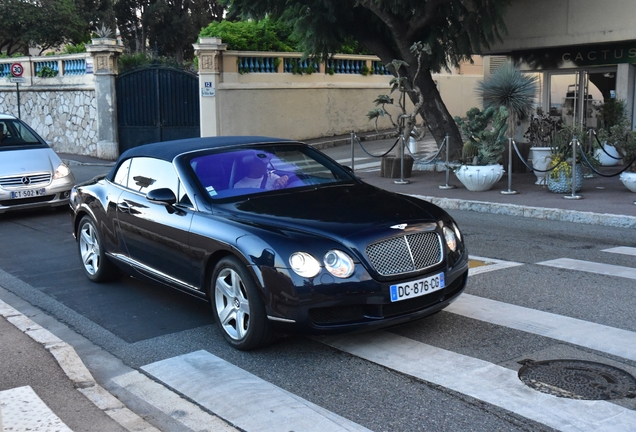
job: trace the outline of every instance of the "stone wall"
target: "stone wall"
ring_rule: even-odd
[[[96,155],[98,138],[97,104],[94,90],[78,89],[74,90],[66,89],[57,89],[33,91],[20,89],[20,111],[21,119],[31,126],[40,135],[58,152],[65,153],[88,155]],[[0,112],[6,113],[18,116],[16,91],[3,88],[0,92]]]

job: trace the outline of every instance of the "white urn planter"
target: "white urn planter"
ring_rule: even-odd
[[[502,178],[504,171],[503,166],[499,164],[492,165],[480,166],[467,165],[463,165],[455,171],[455,173],[460,182],[470,191],[483,191],[490,190],[496,182],[497,182]]]
[[[615,147],[604,142],[603,144],[603,149],[597,148],[595,151],[595,157],[599,162],[601,166],[613,166],[617,165],[620,161],[620,155]]]
[[[632,172],[624,172],[620,175],[620,179],[627,188],[631,191],[636,193],[636,173]]]
[[[545,185],[546,170],[550,167],[552,158],[552,151],[551,147],[530,147],[530,154],[532,161],[532,167],[536,169],[532,171],[534,172],[537,178],[536,185]]]

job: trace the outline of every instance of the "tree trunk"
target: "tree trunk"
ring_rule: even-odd
[[[430,131],[438,144],[441,144],[446,135],[449,134],[449,160],[459,160],[463,144],[461,134],[457,125],[445,105],[429,70],[422,70],[418,76],[417,81],[413,83],[420,88],[424,97],[424,103],[420,111],[421,116],[425,119]]]

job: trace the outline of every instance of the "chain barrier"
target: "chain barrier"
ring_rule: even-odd
[[[591,171],[600,176],[603,177],[609,178],[617,176],[628,170],[631,166],[633,164],[636,162],[636,157],[628,164],[621,170],[616,173],[612,174],[604,174],[595,169],[595,168],[584,153],[581,148],[581,154],[583,162],[584,162]]]
[[[375,155],[367,151],[362,144],[358,136],[354,133],[354,137],[361,149],[368,155],[372,157],[380,158],[385,156],[389,154],[396,146],[400,141],[402,137],[398,137],[395,142],[389,149],[388,151],[380,155]]]
[[[402,139],[402,136],[398,136],[395,142],[386,152],[377,155],[373,154],[366,149],[363,145],[359,137],[352,130],[351,135],[351,166],[352,170],[355,170],[354,141],[358,143],[359,147],[369,156],[375,158],[381,158],[386,156],[393,151],[393,150]],[[437,159],[448,140],[445,138],[436,153],[429,159],[418,159],[407,145],[403,145],[414,160],[414,162],[424,164],[430,163]]]
[[[612,159],[616,160],[620,160],[623,158],[619,157],[616,157],[612,155],[607,152],[604,146],[600,141],[596,133],[593,129],[591,129],[591,133],[593,134],[596,141],[600,148],[605,154],[606,155]]]
[[[513,140],[512,142],[516,153],[521,161],[528,169],[541,173],[546,173],[552,171],[561,165],[566,161],[562,160],[556,165],[545,170],[541,170],[536,168],[534,168],[530,165],[528,163],[522,156],[519,150],[515,141]],[[570,145],[572,145],[572,142],[570,142]]]
[[[443,148],[445,144],[445,140],[443,140],[442,144],[439,148],[434,156],[427,160],[417,158],[408,145],[404,145],[410,155],[412,156],[415,162],[420,163],[429,163],[437,159]],[[398,137],[396,141],[390,149],[386,152],[380,155],[375,155],[366,150],[362,144],[362,143],[358,136],[354,134],[355,139],[362,150],[368,155],[372,157],[383,157],[389,154],[395,147],[398,143],[402,137]]]

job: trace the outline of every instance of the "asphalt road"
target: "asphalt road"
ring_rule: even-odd
[[[523,410],[537,402],[531,398],[516,403],[513,395],[494,400],[489,389],[507,371],[519,370],[521,360],[582,359],[613,365],[636,375],[636,359],[592,344],[570,342],[562,334],[546,337],[541,328],[520,330],[513,322],[514,314],[502,313],[503,324],[468,316],[459,309],[442,312],[420,322],[363,337],[364,347],[354,346],[346,340],[296,337],[283,339],[269,348],[247,353],[230,349],[213,323],[208,303],[163,287],[126,278],[107,284],[93,284],[84,277],[70,230],[70,218],[64,211],[10,213],[0,216],[0,287],[0,298],[74,346],[98,381],[161,430],[187,430],[177,415],[141,397],[122,384],[122,377],[138,371],[158,382],[152,365],[203,351],[256,377],[364,428],[375,431],[439,430],[444,431],[531,431],[559,429],[558,424]],[[513,306],[515,311],[540,313],[546,327],[560,316],[624,331],[630,339],[636,333],[634,279],[537,264],[564,258],[636,269],[635,256],[605,252],[614,247],[636,247],[636,236],[632,230],[543,221],[488,214],[452,212],[464,233],[471,256],[487,257],[496,269],[471,276],[465,298],[470,306],[484,300],[495,300],[496,307]],[[483,364],[500,372],[481,378],[457,369],[463,364]],[[77,179],[88,178],[105,167],[73,166]],[[175,383],[174,388],[208,413],[216,411]],[[635,399],[621,399],[607,404],[634,413]],[[238,409],[247,412],[251,404],[261,403],[248,393]],[[280,430],[292,430],[285,418],[279,418]],[[393,359],[401,344],[410,347]],[[449,385],[444,370],[458,381]],[[507,268],[496,260],[520,264]],[[557,405],[566,399],[554,398]],[[428,353],[412,358],[418,352]]]

